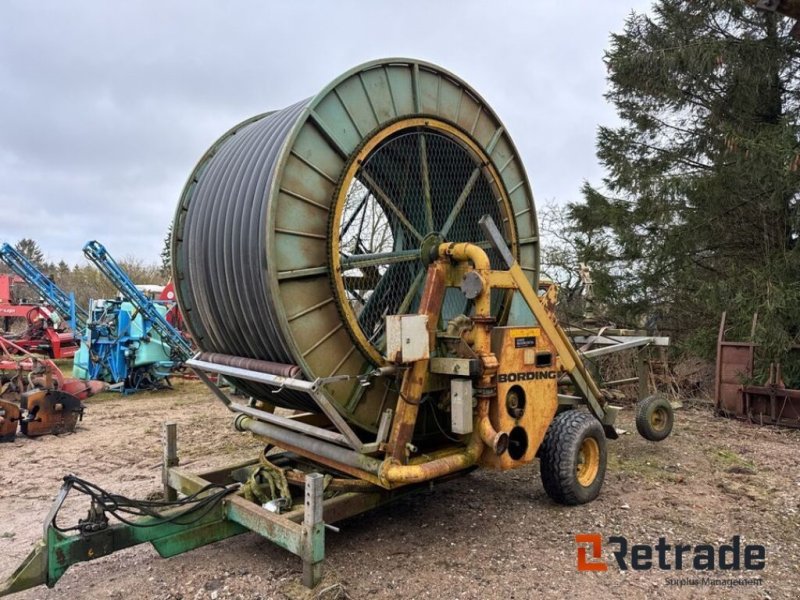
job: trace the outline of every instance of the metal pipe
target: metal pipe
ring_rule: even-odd
[[[487,397],[480,399],[478,403],[478,413],[476,418],[475,429],[485,445],[491,448],[498,456],[508,449],[509,441],[509,435],[505,432],[497,432],[493,426],[489,418],[489,409],[490,399]]]
[[[465,242],[459,243],[444,243],[439,246],[439,256],[443,258],[450,257],[458,261],[470,260],[477,271],[486,271],[491,269],[490,261],[486,252],[477,245]]]
[[[631,340],[586,351],[579,353],[585,358],[591,358],[622,351],[651,344],[653,342],[653,338],[647,337],[643,337],[639,338],[635,338]]]
[[[489,287],[483,274],[491,269],[490,261],[485,251],[477,245],[466,243],[444,243],[439,246],[439,257],[452,259],[458,262],[471,261],[477,274],[483,283],[481,291],[474,299],[475,310],[473,320],[476,326],[473,333],[475,349],[478,355],[483,357],[491,354],[490,339],[490,329],[489,324],[494,321],[491,310],[491,297]]]
[[[606,381],[601,384],[601,388],[605,388],[629,384],[636,383],[641,379],[637,376],[638,377],[634,377],[616,380]]]
[[[508,434],[503,432],[499,433],[495,431],[489,419],[489,398],[481,398],[479,402],[475,426],[466,448],[462,451],[422,463],[404,465],[388,457],[382,464],[379,475],[381,482],[388,487],[428,481],[471,467],[477,463],[485,447],[490,447],[498,454],[502,454],[508,447]]]
[[[243,414],[258,420],[270,423],[274,425],[336,444],[344,446],[351,446],[346,437],[339,433],[326,429],[254,408],[236,403],[231,403],[230,409],[239,414]]]
[[[283,443],[296,448],[301,448],[311,454],[315,454],[327,459],[377,476],[386,488],[432,480],[467,468],[476,464],[484,448],[484,444],[477,429],[470,437],[467,447],[462,451],[419,464],[404,465],[394,459],[388,458],[383,461],[319,440],[257,420],[245,415],[238,415],[233,423],[238,431],[248,431],[254,434],[268,438],[279,445]],[[486,412],[479,410],[488,419],[488,401]]]
[[[380,472],[381,464],[379,460],[322,440],[315,439],[303,434],[292,431],[279,426],[257,420],[249,416],[241,414],[234,420],[234,427],[239,431],[249,431],[254,434],[268,438],[278,445],[284,443],[296,448],[301,448],[312,454],[318,455],[332,461],[376,475]]]
[[[468,243],[446,243],[439,246],[439,258],[448,258],[460,262],[472,261],[475,270],[483,283],[481,291],[474,299],[475,312],[473,319],[476,325],[474,334],[476,350],[479,355],[491,354],[488,323],[493,321],[491,309],[491,296],[483,273],[491,269],[490,261],[485,251],[476,245]]]
[[[249,358],[212,352],[201,352],[194,357],[194,360],[264,373],[285,377],[294,378],[303,377],[299,366]]]
[[[485,446],[476,430],[470,437],[468,444],[464,451],[460,452],[419,464],[412,464],[404,465],[392,459],[387,459],[382,463],[379,474],[380,481],[387,487],[417,483],[428,481],[468,468],[476,464]]]
[[[285,388],[312,394],[316,392],[318,388],[317,383],[290,377],[286,377],[270,374],[265,372],[253,371],[246,369],[215,363],[211,363],[196,359],[188,359],[185,364],[190,367],[196,370],[201,370],[239,379],[257,382],[265,384],[274,388]],[[312,405],[311,409],[317,409]]]
[[[466,243],[448,243],[439,245],[439,256],[461,262],[471,261],[474,267],[484,284],[479,294],[474,298],[475,312],[473,319],[476,326],[473,331],[473,347],[483,363],[483,372],[477,387],[487,390],[496,389],[494,378],[497,367],[497,359],[491,351],[491,331],[490,324],[492,320],[491,305],[491,290],[481,272],[491,269],[490,261],[485,251],[477,245]],[[491,399],[497,396],[485,395],[479,401],[475,429],[483,443],[492,449],[498,455],[506,451],[509,439],[507,433],[497,433],[488,416],[488,410]]]

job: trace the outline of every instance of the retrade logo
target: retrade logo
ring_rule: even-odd
[[[731,538],[730,542],[716,546],[712,544],[671,544],[662,536],[656,544],[630,544],[627,538],[620,536],[610,536],[606,542],[620,571],[632,570],[639,571],[655,569],[665,571],[676,570],[713,571],[718,569],[724,571],[760,571],[766,567],[766,547],[759,544],[742,544],[740,535],[736,535]],[[577,570],[582,571],[607,571],[609,563],[603,558],[603,540],[600,534],[576,534],[575,539],[577,546]]]
[[[606,562],[602,558],[602,538],[600,534],[576,534],[576,543],[578,544],[577,553],[577,566],[579,571],[606,571],[608,567]],[[591,556],[591,561],[589,558],[589,553]]]

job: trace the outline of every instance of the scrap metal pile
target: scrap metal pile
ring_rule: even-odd
[[[800,389],[793,389],[784,382],[782,364],[773,362],[769,365],[768,376],[758,380],[756,365],[759,346],[754,342],[757,319],[757,315],[753,317],[751,332],[748,340],[726,340],[728,326],[726,313],[722,314],[718,335],[715,380],[715,406],[718,414],[745,420],[762,425],[766,424],[800,428]],[[800,348],[796,347],[791,350],[796,353]]]
[[[32,437],[48,434],[72,432],[83,415],[84,409],[81,401],[107,388],[102,382],[80,380],[73,378],[66,378],[56,364],[50,359],[35,356],[10,340],[0,337],[0,442],[14,441],[18,430],[24,435]]]

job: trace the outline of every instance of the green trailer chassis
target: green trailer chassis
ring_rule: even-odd
[[[160,519],[144,517],[132,524],[114,523],[90,533],[65,534],[55,527],[55,519],[70,490],[70,483],[64,483],[45,520],[43,537],[13,574],[0,584],[0,597],[42,585],[53,587],[71,565],[99,558],[129,547],[148,542],[152,544],[160,556],[166,558],[249,531],[254,532],[303,559],[302,583],[311,589],[322,579],[325,551],[325,530],[330,524],[370,510],[416,490],[421,486],[408,486],[396,491],[384,490],[376,487],[367,491],[343,492],[329,498],[324,497],[325,476],[317,471],[306,474],[303,502],[280,514],[270,511],[236,493],[231,493],[199,518],[194,518],[191,523],[164,522],[163,518],[179,513],[179,509],[163,512]],[[165,424],[163,476],[165,498],[173,499],[179,494],[189,495],[210,484],[231,485],[243,481],[258,464],[258,459],[194,475],[178,466],[175,424]],[[293,464],[297,457],[288,452],[269,456],[277,464]]]

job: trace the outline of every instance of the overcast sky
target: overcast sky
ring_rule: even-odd
[[[578,199],[582,180],[598,181],[602,173],[595,156],[596,126],[615,123],[614,113],[602,97],[606,86],[602,57],[612,31],[619,31],[631,10],[646,11],[648,0],[608,0],[584,3],[477,1],[248,1],[54,2],[1,0],[0,5],[0,241],[36,238],[49,260],[80,261],[82,245],[89,239],[100,239],[113,255],[156,261],[184,181],[203,152],[224,130],[247,117],[309,97],[348,68],[372,59],[394,56],[424,59],[449,69],[477,89],[501,117],[523,156],[538,204],[553,199],[562,202]]]

